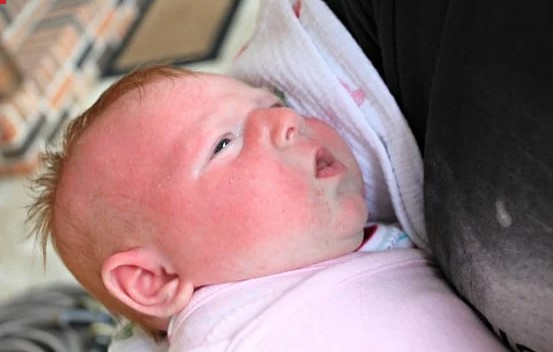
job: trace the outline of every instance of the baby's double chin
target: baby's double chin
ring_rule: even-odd
[[[333,241],[329,241],[328,252],[329,259],[334,259],[334,258],[349,254],[358,250],[363,243],[364,238],[363,229],[360,230],[360,231],[354,234],[341,237]]]

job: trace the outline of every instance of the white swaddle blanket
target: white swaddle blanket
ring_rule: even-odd
[[[412,134],[394,99],[371,63],[345,28],[321,0],[262,0],[255,35],[236,58],[229,73],[234,76],[251,84],[270,87],[282,92],[288,105],[303,115],[318,117],[334,126],[350,145],[362,169],[365,182],[366,200],[372,221],[384,221],[397,220],[419,248],[429,251],[423,214],[423,166],[420,152]]]

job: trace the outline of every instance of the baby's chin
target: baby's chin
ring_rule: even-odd
[[[356,243],[354,244],[352,248],[348,248],[351,250],[348,252],[352,252],[358,250],[359,248],[364,242],[365,237],[364,232],[364,228],[361,228],[353,237],[352,235],[352,242]],[[354,238],[355,240],[354,242],[353,240]]]
[[[357,249],[364,239],[364,230],[369,214],[364,198],[360,197],[356,198],[354,197],[346,201],[349,201],[343,205],[346,210],[343,214],[342,223],[335,235],[335,240],[342,240],[346,243],[352,244],[353,250]]]
[[[360,248],[364,241],[364,230],[363,228],[353,233],[346,235],[342,235],[343,237],[339,238],[333,243],[331,248],[329,248],[329,257],[338,257],[344,255],[354,252]],[[333,258],[326,258],[331,259]]]

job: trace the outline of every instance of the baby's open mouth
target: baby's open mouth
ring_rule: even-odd
[[[317,178],[323,178],[332,177],[337,175],[343,172],[346,168],[344,164],[335,158],[331,151],[324,147],[321,147],[316,154],[315,161],[315,174]]]

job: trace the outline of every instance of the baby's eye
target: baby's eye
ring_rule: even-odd
[[[225,137],[218,142],[213,152],[213,156],[214,156],[229,145],[232,141],[232,139],[228,137]]]

